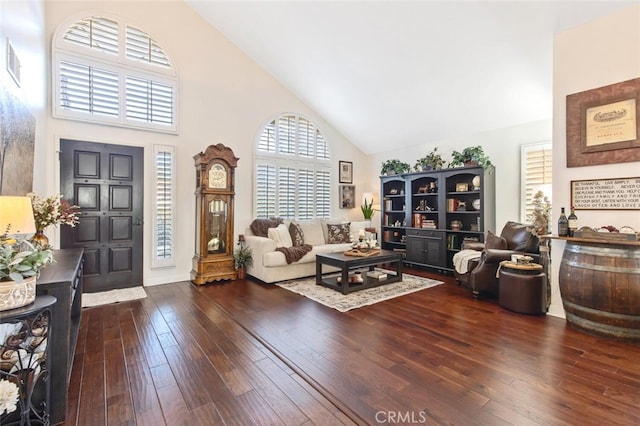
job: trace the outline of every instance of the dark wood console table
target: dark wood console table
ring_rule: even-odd
[[[81,316],[82,304],[82,293],[83,249],[64,249],[54,251],[55,263],[49,265],[43,269],[36,283],[36,295],[52,295],[57,299],[57,303],[53,306],[50,334],[50,383],[52,391],[50,401],[50,423],[55,424],[64,421],[66,417],[67,401],[67,393]]]
[[[594,238],[552,237],[566,241],[559,271],[559,285],[567,322],[587,332],[617,338],[640,340],[640,242],[636,241],[614,240]]]

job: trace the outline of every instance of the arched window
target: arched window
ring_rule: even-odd
[[[98,16],[91,16],[61,27],[54,38],[52,67],[53,113],[55,117],[166,132],[177,132],[176,115],[176,81],[174,68],[165,52],[152,37],[143,31],[124,22]]]
[[[254,216],[258,218],[279,217],[287,218],[308,219],[319,217],[328,218],[331,212],[331,175],[330,156],[326,140],[316,125],[305,118],[295,114],[285,114],[271,121],[264,126],[257,141],[255,155],[255,195]]]

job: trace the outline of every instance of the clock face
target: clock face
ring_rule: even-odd
[[[223,189],[227,187],[227,173],[225,168],[220,164],[213,164],[209,170],[209,188]]]

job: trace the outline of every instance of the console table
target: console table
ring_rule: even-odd
[[[49,424],[49,410],[50,384],[48,378],[50,371],[50,350],[51,310],[56,301],[55,297],[49,296],[37,296],[34,302],[22,307],[4,311],[0,317],[0,379],[14,383],[18,388],[18,398],[15,410],[0,415],[0,424],[7,425],[14,425]]]
[[[57,303],[53,306],[52,315],[50,353],[50,384],[53,391],[51,396],[50,407],[50,420],[52,425],[66,420],[67,393],[81,316],[82,306],[82,293],[83,249],[63,249],[54,251],[55,262],[42,269],[36,284],[36,295],[50,295],[57,298]]]

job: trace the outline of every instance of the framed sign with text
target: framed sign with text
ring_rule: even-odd
[[[596,180],[581,180],[571,181],[571,202],[573,207],[577,210],[640,210],[640,177],[635,177],[631,178],[604,179]]]

